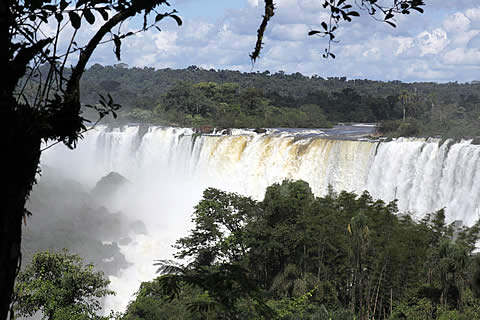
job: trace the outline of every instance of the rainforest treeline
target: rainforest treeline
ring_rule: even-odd
[[[122,105],[119,115],[120,122],[140,122],[153,124],[191,126],[209,125],[222,128],[243,127],[326,127],[339,122],[381,122],[383,134],[410,136],[440,136],[458,138],[480,136],[480,82],[461,84],[454,82],[442,84],[429,82],[417,83],[406,83],[395,81],[348,80],[344,77],[324,78],[316,75],[309,77],[299,73],[287,74],[281,71],[272,74],[268,71],[247,73],[225,70],[206,70],[193,66],[182,70],[143,68],[129,68],[125,65],[103,66],[96,64],[87,71],[82,81],[82,102],[86,105],[93,105],[99,101],[99,95],[111,94],[115,101]]]
[[[180,264],[169,261],[157,261],[159,277],[142,285],[122,318],[130,320],[137,319],[349,319],[480,319],[480,258],[474,250],[479,237],[480,224],[466,227],[457,222],[448,223],[443,210],[428,214],[418,221],[406,213],[399,213],[395,202],[387,203],[374,199],[366,192],[361,195],[346,192],[336,193],[330,189],[326,196],[316,198],[305,181],[284,181],[267,188],[263,202],[258,202],[247,197],[210,188],[205,191],[193,214],[193,227],[189,234],[176,242],[176,257],[186,262]]]

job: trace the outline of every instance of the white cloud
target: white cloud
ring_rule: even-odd
[[[465,11],[465,15],[471,22],[471,26],[472,28],[479,29],[480,27],[480,7],[475,7],[477,8],[472,8],[468,9]]]
[[[469,29],[470,25],[470,21],[463,13],[457,12],[452,17],[448,17],[443,23],[444,27],[447,32],[458,33],[463,32]]]
[[[176,45],[176,41],[178,36],[177,32],[174,32],[164,31],[153,35],[152,37],[155,44],[156,48],[160,54],[165,55],[176,55],[178,49]]]
[[[466,31],[455,36],[452,43],[451,42],[451,46],[460,47],[464,48],[465,47],[469,46],[469,44],[473,42],[470,41],[475,38],[480,32],[480,28],[476,30],[472,30]]]
[[[325,60],[321,57],[328,44],[327,39],[307,36],[308,30],[319,28],[319,23],[329,16],[321,7],[318,0],[277,0],[277,9],[264,38],[264,48],[260,58],[254,66],[254,70],[285,71],[289,73],[300,72],[307,75],[317,74],[322,77],[341,76],[386,80],[421,81],[470,81],[476,79],[480,62],[480,8],[477,1],[461,0],[457,6],[438,0],[434,0],[425,7],[427,13],[399,17],[396,29],[367,17],[356,18],[353,23],[343,23],[336,35],[340,43],[332,43],[332,50],[338,58]],[[243,9],[231,11],[222,19],[213,20],[202,20],[185,17],[183,28],[161,25],[162,32],[148,32],[122,41],[122,60],[132,66],[141,66],[180,68],[195,65],[208,69],[233,69],[250,72],[252,67],[248,54],[252,51],[256,40],[256,31],[260,22],[264,1],[247,0]],[[92,62],[115,63],[110,44],[99,49]]]
[[[293,40],[303,40],[307,39],[308,35],[307,34],[310,30],[306,25],[302,24],[274,24],[271,28],[270,37],[274,39]]]
[[[213,30],[214,26],[213,24],[200,21],[194,24],[187,22],[185,23],[185,27],[178,31],[184,34],[183,38],[190,42],[195,41],[204,42],[209,40],[209,33]]]
[[[474,49],[456,48],[447,52],[444,56],[443,60],[445,64],[458,65],[480,65],[480,49]]]
[[[439,28],[437,28],[431,32],[425,31],[421,33],[417,36],[417,40],[419,44],[419,48],[422,56],[430,54],[434,55],[440,53],[447,46],[449,41],[447,35],[445,31]]]
[[[365,57],[370,58],[374,60],[378,60],[380,57],[380,53],[381,55],[380,49],[377,47],[372,47],[374,48],[370,48],[363,52],[363,57]]]
[[[265,54],[267,56],[271,59],[275,60],[281,63],[290,62],[300,62],[305,61],[306,57],[308,53],[303,50],[303,43],[296,41],[283,41],[280,43],[278,43],[270,48]]]
[[[471,9],[467,9],[465,12],[466,17],[470,19],[472,21],[480,21],[480,8],[469,8]]]
[[[405,37],[400,37],[395,39],[397,43],[396,49],[395,52],[395,56],[398,56],[403,54],[414,47],[414,42],[413,38]]]
[[[425,81],[438,81],[444,80],[449,78],[450,74],[447,70],[437,70],[433,69],[431,65],[426,61],[419,61],[410,65],[405,71],[403,75],[412,78],[419,78]]]

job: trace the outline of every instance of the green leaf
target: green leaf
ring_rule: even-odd
[[[309,31],[308,34],[310,36],[321,33],[323,32],[316,30],[311,30],[313,31]]]
[[[101,15],[104,20],[107,21],[109,17],[108,12],[103,8],[97,8],[97,10]]]
[[[69,4],[70,3],[64,0],[61,0],[60,3],[60,10],[63,11],[68,7]]]
[[[183,22],[182,22],[181,18],[176,15],[171,15],[169,16],[176,20],[178,26],[181,26]]]
[[[75,12],[73,11],[69,11],[71,12],[68,12],[71,24],[73,28],[78,29],[80,28],[81,24],[81,19],[79,15]]]
[[[61,13],[57,13],[56,12],[55,17],[59,24],[63,19],[63,15]]]
[[[396,25],[390,21],[384,21],[393,27],[396,28]]]
[[[88,2],[88,0],[78,0],[76,6],[76,8],[78,8]]]
[[[361,15],[357,12],[355,11],[351,11],[347,13],[347,15],[359,17]]]
[[[53,5],[44,5],[42,8],[42,10],[45,10],[55,12],[57,10],[57,6]]]
[[[42,22],[46,23],[47,25],[48,23],[48,14],[44,11],[42,11],[41,14],[38,15],[38,16]]]
[[[424,10],[422,8],[416,7],[412,7],[411,9],[415,10],[421,13],[424,13]]]
[[[324,22],[322,22],[321,25],[325,30],[328,30],[328,27],[326,23]]]
[[[86,19],[88,23],[92,25],[95,21],[95,17],[92,13],[90,9],[85,9],[84,12],[85,19]]]
[[[166,15],[167,14],[157,14],[157,16],[155,18],[155,22],[161,21]]]

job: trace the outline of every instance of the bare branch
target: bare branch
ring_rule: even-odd
[[[257,41],[254,50],[250,55],[251,59],[254,63],[259,56],[262,48],[264,35],[268,22],[269,21],[272,16],[273,18],[275,8],[274,7],[273,0],[265,0],[265,13],[263,17],[263,19],[259,28],[257,31]]]

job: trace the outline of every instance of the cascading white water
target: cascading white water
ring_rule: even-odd
[[[90,187],[111,171],[119,172],[132,183],[108,206],[113,210],[119,210],[146,223],[148,235],[137,236],[134,242],[122,248],[128,260],[135,264],[118,278],[112,278],[112,286],[118,296],[109,300],[106,309],[123,310],[141,281],[151,280],[154,276],[153,259],[170,258],[173,252],[171,245],[190,228],[190,216],[204,189],[211,186],[261,199],[267,186],[286,178],[307,180],[316,195],[323,195],[330,184],[334,189],[361,192],[366,189],[375,198],[390,201],[397,198],[400,211],[410,211],[418,216],[445,207],[448,221],[461,220],[469,226],[477,220],[480,203],[480,147],[467,141],[451,144],[433,140],[400,138],[389,142],[334,140],[323,136],[319,130],[298,135],[293,132],[272,132],[268,134],[256,134],[250,131],[234,130],[231,135],[194,135],[192,129],[150,127],[146,133],[134,126],[111,130],[103,126],[91,131],[73,152],[59,146],[48,150],[42,157],[42,163]]]

